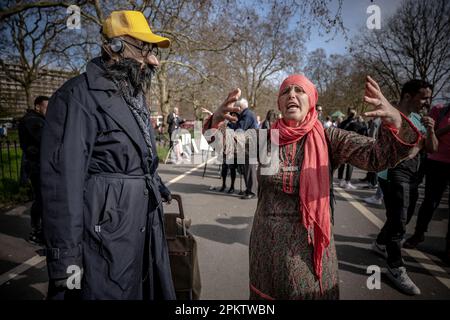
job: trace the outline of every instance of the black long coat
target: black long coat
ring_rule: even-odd
[[[180,118],[180,117],[176,115],[173,112],[169,114],[167,118],[168,129],[169,136],[171,137],[171,136],[173,132],[174,131],[179,128],[179,126],[185,122],[185,120]]]
[[[81,295],[82,299],[175,299],[167,247],[164,232],[161,194],[169,193],[156,171],[158,165],[153,129],[150,134],[153,142],[152,158],[134,117],[113,83],[104,77],[104,70],[99,58],[95,58],[88,64],[86,72],[66,82],[50,99],[41,144],[41,183],[44,206],[43,225],[47,249],[48,272],[51,279],[66,278],[69,265],[82,267]]]
[[[20,145],[21,149],[23,150],[25,171],[28,176],[32,173],[38,175],[39,171],[40,150],[40,146],[42,133],[42,129],[45,123],[45,117],[41,114],[34,110],[27,110],[26,114],[22,118],[19,122],[18,129]]]

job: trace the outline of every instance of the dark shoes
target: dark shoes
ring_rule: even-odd
[[[241,199],[245,199],[249,200],[247,199],[252,199],[256,197],[256,194],[252,193],[245,193],[242,197],[241,195]]]
[[[234,193],[235,190],[234,187],[231,186],[227,192],[227,193],[231,194]],[[222,186],[220,190],[219,188],[219,192],[225,192],[226,188],[226,186]]]
[[[403,247],[409,249],[413,249],[417,247],[417,245],[424,241],[424,234],[416,234],[416,233],[404,242]]]
[[[44,245],[43,237],[42,232],[34,231],[33,230],[30,234],[29,239],[28,237],[28,242],[35,245],[42,246]]]

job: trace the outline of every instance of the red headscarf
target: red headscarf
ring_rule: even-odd
[[[306,139],[304,145],[304,157],[300,175],[299,200],[299,209],[302,219],[302,223],[308,232],[308,240],[314,247],[313,261],[315,273],[320,283],[321,290],[322,260],[323,254],[330,242],[330,212],[329,191],[330,187],[329,174],[329,165],[328,148],[323,127],[318,119],[317,113],[315,109],[318,98],[318,94],[316,88],[305,76],[299,75],[291,75],[282,82],[279,92],[279,97],[284,89],[289,86],[295,84],[302,88],[308,96],[309,100],[309,110],[303,121],[298,127],[289,127],[281,118],[273,124],[272,129],[279,129],[279,145],[284,146],[294,144],[306,135]]]

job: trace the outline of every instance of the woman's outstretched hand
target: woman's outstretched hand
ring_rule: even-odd
[[[241,90],[238,88],[236,88],[228,94],[228,96],[226,99],[218,109],[214,112],[213,117],[213,124],[215,124],[224,121],[225,119],[231,121],[237,121],[237,118],[235,116],[231,116],[229,112],[239,112],[241,108],[237,107],[234,107],[234,103],[240,98],[241,94]]]
[[[363,114],[368,117],[380,117],[384,123],[399,129],[401,128],[402,120],[400,113],[397,109],[392,106],[382,93],[378,83],[369,76],[367,76],[365,90],[365,94],[364,101],[374,106],[374,110]]]

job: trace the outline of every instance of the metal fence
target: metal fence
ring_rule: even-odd
[[[21,165],[22,151],[20,148],[19,142],[15,141],[4,140],[0,140],[0,179],[10,179],[19,182],[21,175]]]

